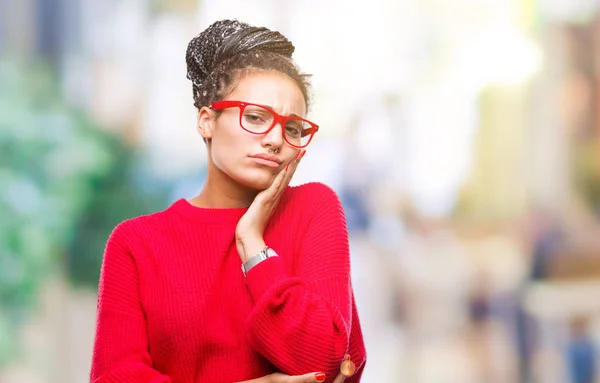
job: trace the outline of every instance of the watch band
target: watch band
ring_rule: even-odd
[[[245,263],[240,266],[245,277],[249,270],[261,262],[269,258],[277,255],[274,250],[266,246],[260,253],[251,258]]]

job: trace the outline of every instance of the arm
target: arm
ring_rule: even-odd
[[[126,243],[126,233],[124,224],[120,224],[112,233],[106,246],[100,275],[98,299],[96,335],[94,346],[90,380],[94,383],[116,383],[120,382],[137,383],[171,383],[170,378],[153,369],[151,359],[148,350],[148,340],[146,330],[146,322],[140,300],[137,268],[135,260]]]
[[[248,290],[256,304],[248,320],[248,332],[250,345],[283,371],[290,374],[299,374],[306,371],[322,371],[332,378],[336,376],[345,354],[349,352],[358,370],[362,370],[365,358],[364,347],[350,347],[349,339],[353,324],[353,297],[350,279],[350,266],[348,236],[345,218],[340,201],[331,188],[323,187],[321,196],[314,196],[314,200],[318,201],[301,242],[295,277],[287,276],[280,257],[269,258],[249,271],[246,280]]]

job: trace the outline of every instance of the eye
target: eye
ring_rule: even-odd
[[[243,115],[245,116],[244,117],[247,122],[254,124],[263,124],[266,122],[265,121],[260,115],[248,113]]]
[[[286,134],[292,137],[296,138],[301,136],[302,129],[298,124],[292,123],[288,123],[286,126]]]

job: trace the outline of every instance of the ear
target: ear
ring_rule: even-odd
[[[211,139],[212,137],[214,126],[215,116],[214,111],[207,107],[202,107],[199,111],[197,117],[197,129],[198,131],[205,141]]]

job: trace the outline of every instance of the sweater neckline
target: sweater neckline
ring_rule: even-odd
[[[188,200],[181,198],[173,203],[169,209],[172,210],[179,215],[189,220],[197,222],[238,222],[240,219],[248,209],[247,207],[241,208],[203,208],[192,205]]]

